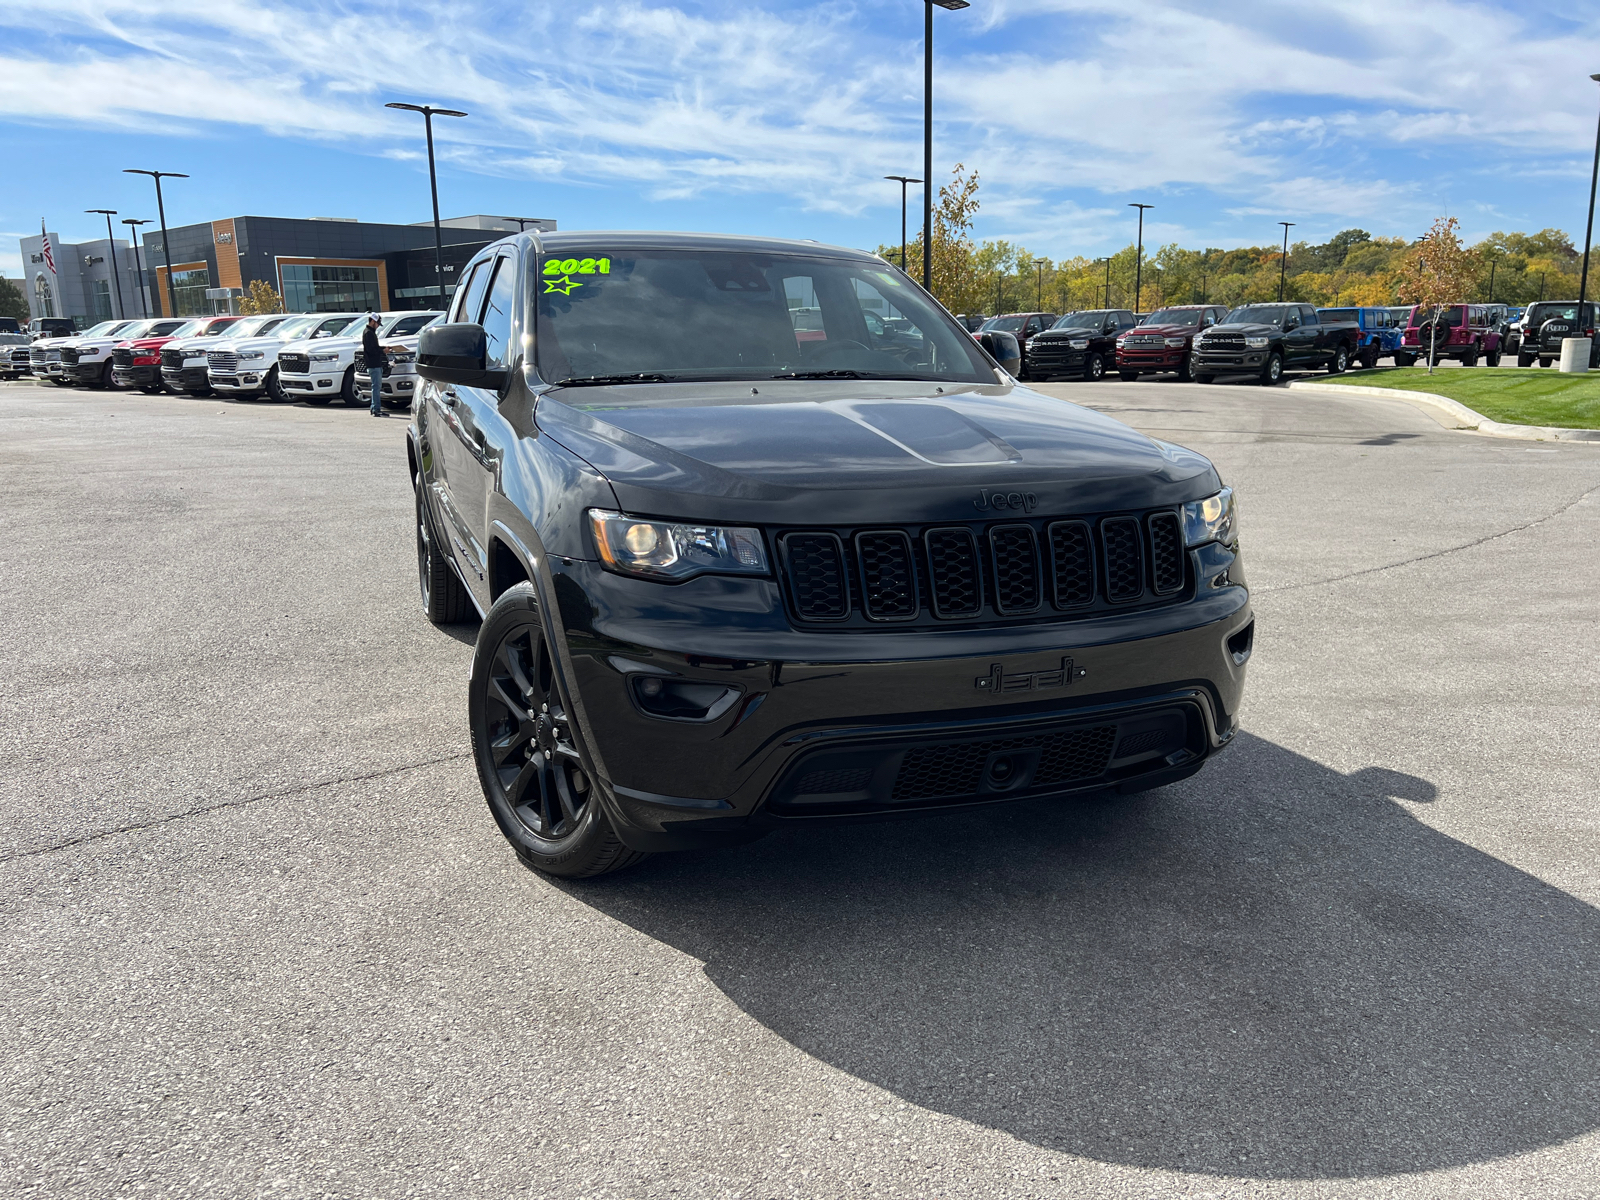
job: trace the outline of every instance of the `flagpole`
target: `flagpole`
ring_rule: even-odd
[[[61,311],[53,315],[60,317],[65,316],[64,303],[59,282],[59,275],[55,263],[53,251],[49,240],[44,218],[41,217],[41,228],[42,248],[45,260],[50,269],[52,280],[52,298]]]

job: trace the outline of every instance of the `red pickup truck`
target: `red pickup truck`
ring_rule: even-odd
[[[1193,339],[1202,331],[1220,323],[1227,317],[1228,307],[1213,305],[1183,305],[1163,308],[1150,314],[1135,327],[1120,334],[1115,343],[1116,364],[1120,378],[1126,381],[1135,381],[1142,373],[1175,372],[1180,382],[1191,382]]]
[[[119,343],[111,352],[112,381],[117,388],[137,387],[148,394],[156,394],[164,391],[161,375],[161,349],[168,344],[188,337],[197,336],[206,322],[202,320],[191,320],[161,336],[145,337]]]

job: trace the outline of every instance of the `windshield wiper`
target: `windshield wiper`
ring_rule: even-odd
[[[599,375],[584,377],[573,377],[560,380],[554,385],[558,387],[585,386],[599,386],[620,384],[670,382],[674,377],[658,373],[637,373],[633,374]]]
[[[831,370],[789,372],[770,376],[774,379],[860,379],[868,377],[863,373],[852,369],[835,369]]]

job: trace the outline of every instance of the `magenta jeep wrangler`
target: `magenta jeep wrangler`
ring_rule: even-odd
[[[1481,358],[1490,367],[1498,366],[1501,355],[1501,334],[1491,306],[1476,304],[1454,304],[1438,307],[1417,305],[1411,308],[1401,347],[1394,355],[1396,366],[1409,366],[1433,356],[1435,360],[1457,359],[1467,366],[1475,366]]]

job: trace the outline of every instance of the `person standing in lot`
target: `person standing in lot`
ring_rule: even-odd
[[[364,364],[371,384],[371,414],[374,418],[383,416],[381,385],[383,376],[388,364],[386,354],[378,340],[377,331],[380,321],[378,315],[369,312],[362,340]]]

